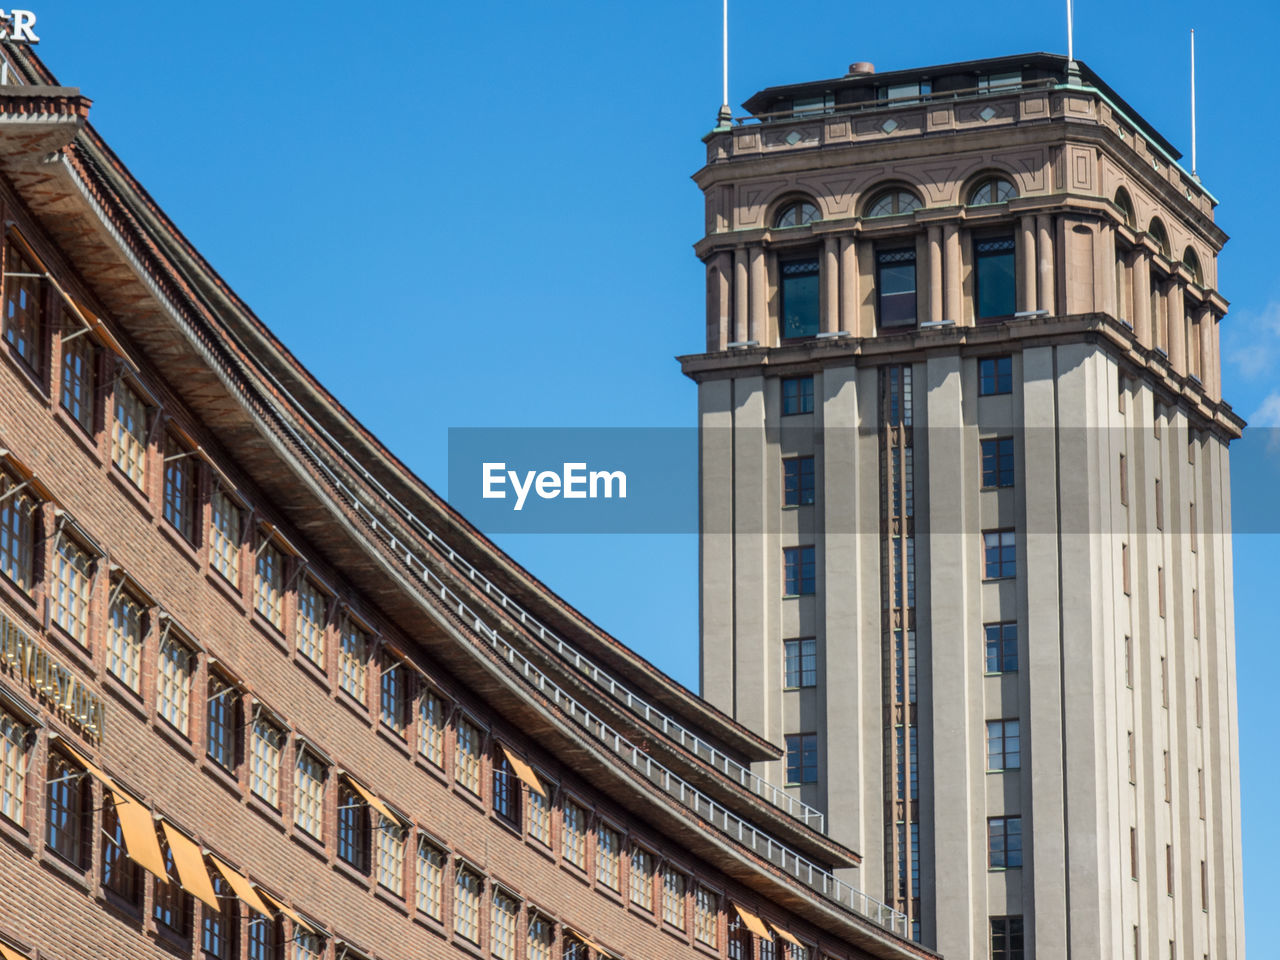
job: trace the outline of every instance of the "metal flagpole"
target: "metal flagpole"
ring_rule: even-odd
[[[1196,98],[1195,60],[1195,31],[1193,27],[1190,32],[1190,61],[1191,123],[1191,173],[1193,177],[1198,179],[1197,159]]]
[[[727,129],[731,126],[732,112],[729,103],[728,63],[729,51],[728,16],[728,0],[723,0],[722,35],[722,102],[717,119],[717,129]]]

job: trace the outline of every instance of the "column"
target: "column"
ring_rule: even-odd
[[[730,286],[732,274],[732,256],[727,252],[720,252],[714,256],[708,264],[707,309],[707,352],[721,351],[725,349],[730,336],[731,310]]]
[[[1134,251],[1132,267],[1133,273],[1132,293],[1133,301],[1133,323],[1136,336],[1140,344],[1149,348],[1154,345],[1151,310],[1150,285],[1150,254],[1145,248],[1140,247]]]
[[[1211,338],[1211,355],[1210,360],[1213,385],[1211,393],[1211,400],[1221,400],[1221,390],[1220,339],[1219,320],[1210,314]]]
[[[1025,214],[1020,220],[1020,228],[1017,234],[1015,255],[1017,275],[1016,292],[1016,310],[1021,311],[1031,311],[1037,309],[1037,282],[1038,264],[1036,250],[1036,239],[1035,216]]]
[[[840,238],[840,294],[839,329],[852,332],[855,336],[859,334],[858,318],[860,289],[857,256],[857,241],[852,237],[847,235]]]
[[[768,343],[767,322],[766,285],[764,250],[762,246],[754,245],[749,250],[750,297],[748,331],[746,339],[759,341],[763,346]]]
[[[1199,341],[1196,346],[1199,351],[1200,361],[1200,377],[1203,388],[1206,394],[1212,396],[1216,387],[1217,373],[1212,361],[1212,328],[1215,322],[1209,306],[1205,305],[1198,310],[1198,324]]]
[[[942,251],[942,227],[932,224],[928,229],[927,247],[929,287],[928,302],[928,321],[935,322],[943,321],[943,274]]]
[[[1182,284],[1176,279],[1171,279],[1165,295],[1168,320],[1169,341],[1168,348],[1170,362],[1176,374],[1185,375],[1187,371],[1186,352],[1187,346],[1186,339],[1185,306]]]
[[[740,247],[734,250],[734,291],[733,296],[734,318],[733,341],[740,342],[748,340],[748,309],[749,301],[748,278],[748,262],[745,248]]]
[[[1055,282],[1055,265],[1053,245],[1053,218],[1049,215],[1040,215],[1035,218],[1038,236],[1037,249],[1037,257],[1038,279],[1036,304],[1038,309],[1048,310],[1050,314],[1057,314]]]
[[[821,326],[822,332],[835,332],[839,327],[839,258],[838,254],[839,240],[835,237],[827,237],[824,242],[824,251],[821,276],[822,280]]]
[[[959,325],[965,322],[962,307],[962,297],[963,287],[961,273],[961,255],[959,229],[956,224],[945,224],[943,228],[944,270],[944,319],[949,320]]]
[[[1095,235],[1095,275],[1094,279],[1095,295],[1095,310],[1117,319],[1120,314],[1117,301],[1117,291],[1116,274],[1117,268],[1114,227],[1110,223],[1101,222]]]

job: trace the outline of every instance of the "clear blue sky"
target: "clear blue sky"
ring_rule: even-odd
[[[430,484],[445,489],[447,427],[545,425],[694,425],[695,393],[672,358],[701,347],[703,274],[689,246],[702,233],[702,200],[691,181],[720,101],[719,0],[546,0],[542,2],[218,3],[59,1],[37,4],[40,52],[59,78],[96,100],[90,119],[190,239],[321,380]],[[1268,3],[1110,2],[1078,0],[1075,52],[1188,154],[1187,29],[1196,26],[1199,46],[1200,173],[1220,201],[1219,222],[1233,238],[1221,260],[1221,286],[1234,308],[1223,326],[1228,401],[1253,422],[1280,425],[1280,275],[1273,266],[1280,195],[1274,190],[1277,7]],[[762,86],[842,74],[853,60],[872,60],[881,70],[1037,50],[1066,52],[1063,3],[858,5],[832,0],[733,0],[731,98],[736,105]],[[696,542],[692,536],[581,536],[502,537],[501,545],[597,621],[691,687],[697,684]],[[1280,939],[1280,819],[1273,814],[1280,787],[1273,677],[1280,675],[1273,600],[1280,536],[1236,536],[1236,598],[1248,934],[1255,957]]]

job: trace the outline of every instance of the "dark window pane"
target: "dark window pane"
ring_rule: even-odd
[[[1012,392],[1012,362],[1010,356],[984,358],[979,361],[979,395],[984,396],[989,395],[1006,394]]]
[[[781,263],[781,312],[783,319],[783,338],[814,336],[819,332],[819,311],[820,297],[818,260],[809,260],[785,262]]]
[[[877,284],[879,311],[879,322],[882,327],[909,325],[916,323],[916,258],[914,250],[881,251],[877,258]]]
[[[784,459],[784,505],[789,506],[807,505],[814,503],[815,496],[814,477],[814,465],[812,457],[797,457]]]
[[[997,240],[980,241],[975,244],[976,258],[975,270],[976,280],[976,312],[979,319],[1011,316],[1016,310],[1016,292],[1014,242],[1011,237]]]
[[[783,415],[810,413],[813,409],[813,377],[797,377],[795,378],[784,378],[782,382],[783,400]]]

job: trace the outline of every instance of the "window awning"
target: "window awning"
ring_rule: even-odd
[[[537,793],[549,801],[546,789],[530,765],[504,744],[499,741],[498,745],[504,755],[519,779],[525,783],[532,791]]]
[[[115,803],[115,811],[119,821],[127,855],[138,864],[160,879],[167,881],[164,859],[156,834],[154,821],[150,810],[134,798],[116,788],[113,792]]]
[[[182,887],[187,891],[215,910],[222,911],[222,906],[218,900],[207,870],[200,847],[166,821],[161,822],[172,854]]]
[[[395,815],[386,804],[352,777],[346,776],[347,781],[366,803],[384,818],[397,824],[401,824],[401,818]]]
[[[4,960],[30,960],[27,956],[0,942],[0,957]]]
[[[733,906],[750,931],[763,939],[772,942],[773,937],[764,921],[757,915],[738,904],[734,901]]]
[[[570,928],[566,928],[566,931],[572,936],[580,941],[586,946],[599,954],[604,952],[602,948],[592,940],[581,933]]]
[[[282,914],[288,918],[295,924],[303,927],[314,932],[319,932],[314,925],[303,918],[300,914],[293,910],[278,899],[258,888],[260,894],[266,901],[275,907],[276,911]]]
[[[770,923],[772,928],[781,938],[797,947],[803,948],[804,945],[793,935],[774,924]]]
[[[216,856],[211,854],[210,859],[216,868],[239,898],[255,911],[265,916],[270,916],[272,912],[253,886],[248,877],[235,870]]]
[[[63,738],[59,736],[58,740],[67,753],[90,774],[100,781],[103,785],[115,793],[120,789],[115,783],[110,776],[80,753]]]

